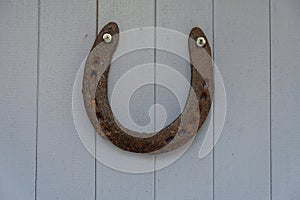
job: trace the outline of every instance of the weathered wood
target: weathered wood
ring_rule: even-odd
[[[153,180],[153,173],[139,174],[129,174],[115,170],[105,166],[101,163],[97,161],[96,184],[97,199],[152,199],[154,198]],[[118,47],[125,43],[126,45],[126,41],[122,40],[122,32],[130,29],[144,27],[154,27],[154,1],[142,0],[138,1],[128,0],[113,0],[109,1],[99,0],[99,15],[98,20],[99,32],[105,24],[111,21],[117,22],[121,33]],[[108,83],[108,95],[110,100],[113,89],[119,79],[127,72],[138,65],[153,63],[154,60],[153,55],[154,49],[149,49],[147,50],[140,50],[123,56],[115,61],[111,66]],[[137,124],[143,126],[149,124],[148,110],[154,103],[154,91],[153,86],[150,85],[142,88],[132,97],[131,104],[135,105],[130,114]],[[137,79],[142,80],[146,78],[154,81],[154,73],[153,68],[150,70],[144,68],[145,74],[139,74],[139,77],[134,77]],[[127,106],[121,98],[111,107],[115,115],[118,115],[122,107]],[[138,43],[146,40],[153,41],[154,45],[154,33],[146,37],[141,35],[134,40]],[[117,118],[123,126],[131,128],[134,127],[127,119],[121,116],[121,118]],[[98,141],[97,142],[97,154],[101,153]],[[98,140],[103,140],[99,135],[97,139]],[[140,131],[144,129],[142,127],[140,130],[136,129],[136,131]],[[150,131],[154,130],[154,127],[152,126]]]
[[[300,195],[300,191],[299,187],[300,183],[300,126],[299,122],[300,116],[300,70],[299,66],[300,60],[300,42],[299,38],[300,32],[299,14],[300,2],[296,0],[283,1],[275,0],[271,0],[271,19],[272,37],[271,50],[272,62],[271,76],[272,80],[271,113],[271,123],[272,127],[271,136],[272,164],[272,200],[291,199],[299,199]]]
[[[38,2],[35,0],[30,2],[6,1],[1,1],[0,6],[0,103],[0,109],[1,113],[0,118],[0,200],[21,199],[34,199],[35,191],[35,156],[36,134],[36,103],[37,71],[38,13]]]
[[[95,180],[94,159],[84,147],[79,138],[74,126],[72,111],[72,93],[73,85],[77,70],[93,43],[96,31],[96,3],[94,0],[86,1],[75,1],[67,0],[65,1],[41,1],[40,32],[40,47],[39,84],[39,105],[38,110],[39,124],[38,128],[37,167],[37,199],[94,199],[95,188],[94,187]]]
[[[214,162],[214,200],[251,199],[270,199],[270,150],[270,92],[269,33],[269,4],[267,0],[242,1],[220,0],[215,1],[214,18],[215,63],[219,68],[223,77],[227,96],[227,112],[225,124],[220,140],[215,147]]]
[[[200,133],[206,133],[209,120],[207,120],[190,148],[181,158],[171,165],[166,168],[156,172],[156,199],[212,199],[213,190],[212,161],[212,154],[208,155],[205,159],[199,160],[198,154],[203,138]],[[157,26],[178,31],[188,36],[192,28],[197,26],[202,28],[208,38],[209,42],[212,47],[212,2],[207,0],[189,0],[185,1],[175,0],[161,0],[157,2]],[[156,89],[156,102],[164,106],[167,112],[167,117],[165,126],[174,120],[182,110],[177,102],[185,102],[188,94],[189,88],[184,83],[177,80],[171,80],[175,87],[187,92],[181,96],[174,97],[172,92],[158,85]],[[178,71],[187,78],[188,82],[190,79],[190,66],[189,62],[167,52],[157,51],[157,56],[156,60],[158,64],[160,63],[167,65]],[[161,128],[159,122],[164,120],[161,115],[157,115],[156,119],[157,129]],[[157,64],[156,73],[156,77],[160,74],[162,70]],[[160,42],[165,42],[160,40],[160,36],[156,34],[157,42],[158,47]],[[181,47],[188,51],[188,46],[186,41],[186,46]],[[174,78],[166,75],[165,79],[172,79]],[[174,99],[178,98],[176,103]],[[159,162],[159,157],[156,161]]]

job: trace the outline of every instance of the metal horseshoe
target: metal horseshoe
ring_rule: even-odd
[[[103,137],[111,141],[116,146],[126,151],[138,153],[146,153],[155,154],[167,152],[175,149],[181,146],[195,136],[208,116],[211,106],[213,98],[214,83],[213,78],[213,70],[211,56],[211,50],[207,38],[201,29],[196,27],[191,30],[188,41],[191,67],[191,87],[194,92],[194,97],[193,99],[191,89],[183,112],[170,124],[157,133],[149,134],[141,133],[130,130],[122,126],[114,116],[110,106],[107,94],[107,84],[111,61],[113,54],[117,47],[119,38],[119,29],[117,23],[110,22],[100,31],[89,54],[85,64],[83,83],[82,90],[85,108],[88,116],[92,124],[98,133]]]

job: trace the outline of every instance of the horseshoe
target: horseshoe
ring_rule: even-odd
[[[113,54],[117,47],[119,38],[119,29],[117,23],[110,22],[100,31],[94,43],[86,61],[85,66],[82,90],[85,108],[89,118],[96,131],[103,137],[111,141],[116,146],[123,150],[138,153],[144,153],[157,154],[167,152],[175,149],[181,146],[195,136],[207,117],[211,107],[213,96],[214,85],[213,78],[213,72],[211,56],[211,49],[203,32],[200,28],[196,27],[191,30],[188,41],[191,67],[191,86],[184,110],[173,122],[157,133],[148,134],[136,132],[123,127],[114,116],[110,106],[107,94],[107,86],[110,64]]]

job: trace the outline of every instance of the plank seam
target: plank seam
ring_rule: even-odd
[[[97,200],[97,133],[95,130],[94,134],[95,132],[94,141],[94,156],[95,154],[94,163],[94,200]],[[97,38],[98,32],[99,27],[98,29],[99,15],[99,0],[96,0],[96,27],[95,25],[96,33],[95,38]]]
[[[212,156],[213,157],[212,160],[212,199],[214,200],[215,198],[215,177],[214,179],[215,172],[215,153],[214,149],[215,133],[215,119],[214,121],[215,113],[215,107],[214,105],[212,110],[213,114],[213,123],[212,121],[213,127],[213,133],[212,137],[213,141]],[[214,19],[215,12],[214,5],[215,7],[215,2],[216,1],[212,0],[212,54],[213,64],[214,66],[215,50],[215,27],[214,29],[215,23],[215,17]],[[214,99],[213,100],[215,103]]]
[[[94,200],[97,200],[97,154],[96,156],[97,150],[96,146],[97,144],[97,133],[95,130],[94,145],[94,151],[95,155],[94,162]]]
[[[99,0],[96,0],[96,36],[97,38],[98,30],[98,22],[99,10],[98,5],[99,7]]]
[[[272,54],[272,39],[271,14],[271,0],[269,0],[269,85],[270,89],[269,93],[270,97],[270,105],[269,110],[270,118],[269,127],[270,131],[269,136],[270,140],[269,145],[269,180],[269,189],[270,195],[269,193],[270,199],[271,200],[272,200]]]
[[[156,68],[157,54],[156,45],[157,41],[156,37],[157,31],[157,0],[154,0],[154,105],[156,105],[156,71],[157,72]],[[156,200],[156,165],[156,155],[154,155],[154,167],[153,171],[154,181],[153,185],[154,189],[153,193],[154,197],[153,195],[154,200]],[[154,118],[153,116],[154,122],[154,132],[156,132],[156,106],[154,108]]]
[[[39,74],[40,56],[40,27],[41,21],[40,23],[41,5],[41,0],[38,0],[37,3],[37,12],[38,16],[37,23],[38,28],[37,32],[38,36],[37,41],[37,64],[36,68],[37,72],[37,77],[36,86],[37,84],[36,93],[36,127],[35,150],[35,178],[34,199],[36,200],[37,198],[37,178],[38,160],[38,137],[39,119],[39,110],[38,112],[39,104]]]

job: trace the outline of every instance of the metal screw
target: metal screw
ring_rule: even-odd
[[[103,39],[105,43],[110,43],[112,40],[112,35],[108,33],[104,33],[106,34],[103,34]]]
[[[206,41],[204,37],[198,37],[196,41],[196,45],[199,47],[204,47],[206,43]]]

